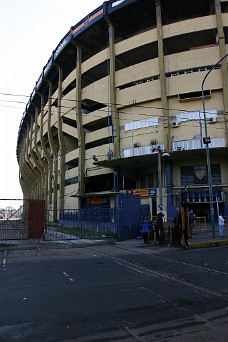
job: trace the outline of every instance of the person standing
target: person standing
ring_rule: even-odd
[[[174,220],[174,232],[175,230],[174,237],[175,235],[174,242],[175,246],[181,246],[182,230],[182,222],[180,208],[177,207],[176,210],[176,216]]]
[[[144,242],[144,244],[148,244],[149,242],[149,237],[148,239],[149,233],[149,224],[148,220],[146,216],[143,216],[143,220],[141,224],[141,231],[143,236]]]
[[[189,214],[189,219],[190,233],[190,237],[192,237],[193,232],[195,233],[194,225],[195,221],[195,216],[192,210],[191,210]]]
[[[157,216],[157,220],[159,232],[159,243],[162,244],[164,243],[164,227],[163,220],[164,214],[161,212],[159,212]]]
[[[220,214],[218,219],[219,227],[219,235],[220,237],[224,237],[224,225],[225,221],[221,213]]]

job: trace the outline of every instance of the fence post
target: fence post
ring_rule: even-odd
[[[79,209],[80,217],[80,237],[82,240],[82,221],[83,211],[82,210],[84,209]]]

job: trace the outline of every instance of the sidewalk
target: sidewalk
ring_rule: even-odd
[[[221,246],[228,245],[228,232],[226,229],[225,233],[224,238],[219,238],[218,230],[215,230],[215,239],[212,238],[212,231],[203,231],[193,235],[191,239],[189,239],[189,248],[192,249],[210,247],[217,247]],[[143,239],[139,238],[141,239],[135,239],[127,240],[115,243],[121,246],[135,248],[141,248],[168,247],[179,248],[181,247],[176,247],[173,245],[168,245],[166,244],[162,245],[156,244],[152,239],[148,245],[145,245]],[[182,246],[183,248],[185,247],[184,242]]]
[[[205,231],[195,234],[194,233],[192,237],[189,241],[189,244],[190,248],[197,248],[212,247],[228,245],[228,231],[226,230],[223,238],[220,238],[219,235],[217,228],[215,231],[215,239],[212,238],[212,231]]]

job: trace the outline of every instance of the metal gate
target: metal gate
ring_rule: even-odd
[[[14,199],[0,199],[0,240],[2,241],[7,240],[5,241],[12,240],[22,240],[27,238],[27,223],[24,219],[25,214],[27,210],[28,204],[28,200]]]
[[[20,240],[22,241],[30,239],[38,239],[43,238],[44,234],[44,201],[25,199],[0,199],[0,239],[1,243],[15,240],[16,241]]]

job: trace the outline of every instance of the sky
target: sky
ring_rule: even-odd
[[[1,44],[0,63],[0,199],[22,199],[23,197],[19,182],[19,169],[16,157],[16,151],[18,131],[21,119],[27,102],[38,79],[52,52],[57,46],[60,41],[70,29],[70,28],[103,3],[103,0],[12,0],[0,0],[0,40]]]

